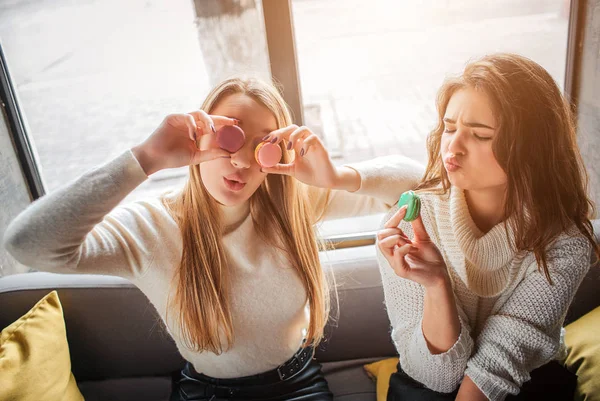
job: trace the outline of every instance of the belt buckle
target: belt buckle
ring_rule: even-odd
[[[304,366],[302,365],[307,361],[308,347],[302,349],[295,354],[290,360],[277,368],[277,372],[279,377],[281,381],[289,380],[300,372]]]

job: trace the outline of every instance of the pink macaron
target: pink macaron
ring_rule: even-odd
[[[281,159],[282,155],[282,151],[279,145],[273,144],[269,142],[262,142],[255,148],[255,158],[259,165],[263,167],[272,167],[276,165]]]
[[[219,147],[231,153],[237,152],[238,150],[242,148],[245,142],[245,135],[243,130],[237,126],[224,126],[217,131],[216,136],[216,140]]]

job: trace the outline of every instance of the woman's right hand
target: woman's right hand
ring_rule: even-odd
[[[409,239],[399,227],[406,214],[407,206],[403,206],[388,220],[381,231],[377,235],[377,244],[383,255],[387,260],[394,271],[400,277],[419,283],[425,288],[446,287],[451,283],[445,262],[440,252],[429,236],[420,216],[411,222],[414,234],[413,240]]]
[[[209,115],[201,110],[185,114],[173,114],[166,116],[160,125],[145,141],[131,149],[134,155],[148,176],[161,169],[181,167],[196,164],[222,157],[230,157],[230,153],[220,148],[213,148],[200,151],[197,145],[201,135],[215,134],[217,129],[226,125],[237,125],[237,120],[221,116]]]

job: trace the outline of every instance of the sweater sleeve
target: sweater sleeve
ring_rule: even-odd
[[[412,281],[397,276],[377,246],[377,256],[381,272],[384,290],[385,302],[392,327],[392,338],[397,350],[402,368],[409,376],[435,391],[445,393],[453,392],[457,388],[463,377],[467,362],[473,351],[473,341],[471,337],[467,317],[457,303],[461,328],[459,336],[455,343],[448,351],[438,354],[431,354],[422,330],[422,324],[424,305],[424,291],[421,285]],[[402,222],[400,227],[409,238],[413,236],[411,224]],[[384,222],[399,209],[396,205],[384,218]],[[424,223],[429,230],[427,217],[422,214]]]
[[[8,252],[19,262],[39,270],[61,273],[82,273],[115,275],[131,279],[140,274],[152,261],[153,249],[159,244],[160,236],[155,225],[156,208],[146,207],[142,202],[124,206],[116,207],[129,193],[148,178],[131,151],[127,151],[115,159],[86,173],[71,183],[35,201],[11,222],[5,233],[4,245]]]
[[[403,192],[415,188],[424,173],[424,166],[406,156],[392,155],[346,165],[356,171],[360,175],[361,184],[358,190],[354,192],[339,190],[327,190],[313,187],[309,187],[309,196],[316,212],[317,216],[323,219],[334,219],[386,212],[396,203]]]
[[[476,341],[476,352],[468,362],[465,374],[473,381],[491,401],[504,400],[508,394],[517,394],[523,383],[530,379],[529,372],[553,359],[560,349],[561,328],[569,306],[580,284],[589,268],[591,245],[584,237],[573,237],[565,240],[558,241],[548,253],[548,266],[553,285],[548,282],[544,274],[538,271],[537,265],[532,266],[529,272],[517,286],[503,305],[488,318]]]

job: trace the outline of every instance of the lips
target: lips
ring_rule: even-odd
[[[448,157],[444,159],[444,164],[448,172],[453,172],[461,168],[461,167],[456,158],[452,157]]]
[[[245,187],[246,183],[238,174],[233,174],[222,178],[227,188],[233,191],[239,191]]]

